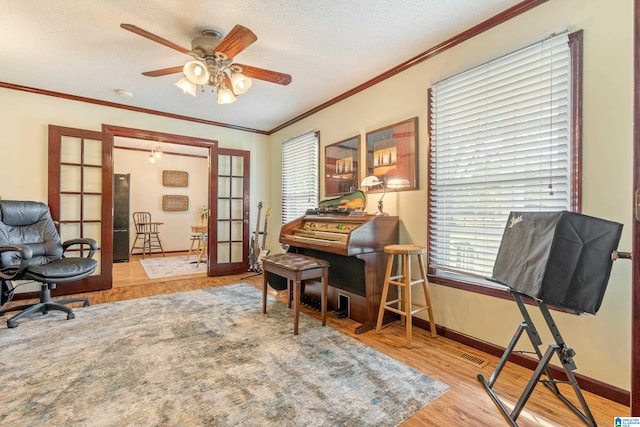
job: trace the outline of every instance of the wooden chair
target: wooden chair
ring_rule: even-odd
[[[160,222],[151,222],[151,214],[148,212],[135,212],[132,214],[136,231],[136,237],[131,249],[131,255],[134,255],[134,249],[142,249],[142,257],[145,258],[145,253],[152,254],[152,249],[159,249],[163,257],[165,254],[159,238],[159,225],[163,224]],[[141,241],[141,246],[137,246],[139,241]]]

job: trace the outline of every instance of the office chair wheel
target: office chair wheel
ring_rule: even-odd
[[[10,320],[8,320],[7,323],[7,327],[10,328],[15,328],[19,326],[18,322]]]
[[[83,307],[86,307],[90,305],[89,301],[88,300],[83,302]]]
[[[67,314],[67,320],[70,320],[75,318],[75,314],[72,312],[71,312]]]

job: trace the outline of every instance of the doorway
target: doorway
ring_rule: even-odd
[[[223,156],[231,156],[229,160],[235,165],[230,175],[235,186],[240,189],[240,194],[234,189],[232,199],[242,203],[233,205],[240,208],[239,212],[244,216],[240,222],[234,213],[234,224],[242,226],[234,233],[235,239],[234,253],[238,253],[238,243],[241,248],[240,253],[248,254],[249,173],[249,152],[244,151],[219,149],[217,141],[122,127],[109,125],[103,125],[103,142],[113,150],[114,138],[119,137],[148,141],[150,150],[154,144],[174,144],[192,147],[202,147],[208,150],[208,173],[207,177],[208,195],[207,205],[209,209],[207,221],[207,276],[214,276],[228,274],[239,274],[246,271],[246,264],[238,261],[237,256],[225,257],[218,257],[218,252],[227,240],[226,235],[221,233],[218,221],[218,211],[221,205],[220,198],[225,196],[224,189],[219,190],[219,159]],[[113,201],[111,197],[108,202],[110,207]],[[243,165],[240,169],[239,164]]]
[[[109,125],[102,125],[102,132],[60,127],[51,125],[49,133],[50,154],[49,161],[49,202],[55,220],[65,220],[60,225],[78,235],[95,238],[99,245],[100,267],[97,274],[76,285],[71,289],[74,293],[112,288],[113,244],[113,150],[115,137],[130,138],[148,142],[150,148],[155,144],[174,144],[205,149],[207,156],[207,172],[206,176],[208,217],[207,222],[208,233],[207,246],[208,251],[207,276],[246,273],[246,259],[240,262],[239,257],[245,258],[248,253],[249,173],[249,151],[234,150],[220,154],[217,141]],[[227,156],[223,161],[230,160],[235,165],[226,176],[235,186],[231,197],[222,197],[233,203],[234,209],[229,218],[233,224],[233,238],[219,242],[217,215],[219,207],[218,176],[219,155]],[[233,256],[217,257],[217,250],[223,247],[218,243],[232,244]],[[62,203],[63,198],[73,198],[77,203]],[[71,213],[61,211],[70,206],[76,208]],[[68,155],[74,155],[74,159],[68,159]]]

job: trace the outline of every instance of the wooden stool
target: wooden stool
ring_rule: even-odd
[[[263,278],[263,299],[262,304],[263,314],[266,314],[267,288],[267,274],[270,272],[283,277],[287,279],[287,289],[289,301],[289,307],[291,307],[291,283],[293,283],[294,327],[294,335],[298,335],[298,330],[301,290],[301,284],[302,280],[313,279],[320,279],[322,284],[321,299],[321,308],[322,326],[326,325],[327,290],[328,284],[328,273],[329,263],[323,259],[318,259],[303,255],[291,253],[269,255],[262,258]]]
[[[198,268],[200,263],[203,261],[207,262],[206,261],[207,256],[208,238],[206,234],[202,236],[201,235],[199,246],[198,259],[196,264],[196,268]]]
[[[412,317],[414,314],[424,310],[428,310],[431,334],[434,338],[437,336],[435,323],[431,306],[430,298],[427,286],[428,282],[426,276],[426,272],[422,255],[426,252],[426,248],[415,245],[389,245],[384,248],[385,252],[389,254],[376,328],[376,333],[380,333],[383,321],[384,311],[387,310],[401,315],[401,319],[405,321],[406,331],[407,347],[411,349],[412,343]],[[422,284],[426,304],[422,305],[412,304],[411,295],[411,286],[417,284]],[[419,264],[421,276],[419,279],[411,279],[411,255],[417,256]],[[391,272],[393,265],[395,255],[399,255],[402,268],[402,274],[391,277]],[[387,299],[390,285],[398,286],[398,298],[387,302]],[[397,303],[396,307],[392,306]]]
[[[186,259],[188,262],[190,257],[193,251],[198,255],[198,265],[204,252],[204,247],[206,247],[207,227],[205,226],[191,226],[192,233],[190,237],[191,243]],[[193,247],[196,246],[196,248]]]

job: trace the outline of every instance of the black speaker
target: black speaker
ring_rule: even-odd
[[[609,278],[613,261],[612,254],[617,248],[622,233],[622,224],[606,220],[566,211],[557,212],[511,212],[508,219],[494,266],[492,279],[507,286],[520,293],[541,300],[547,304],[567,309],[578,313],[585,312],[595,314],[600,307]]]

